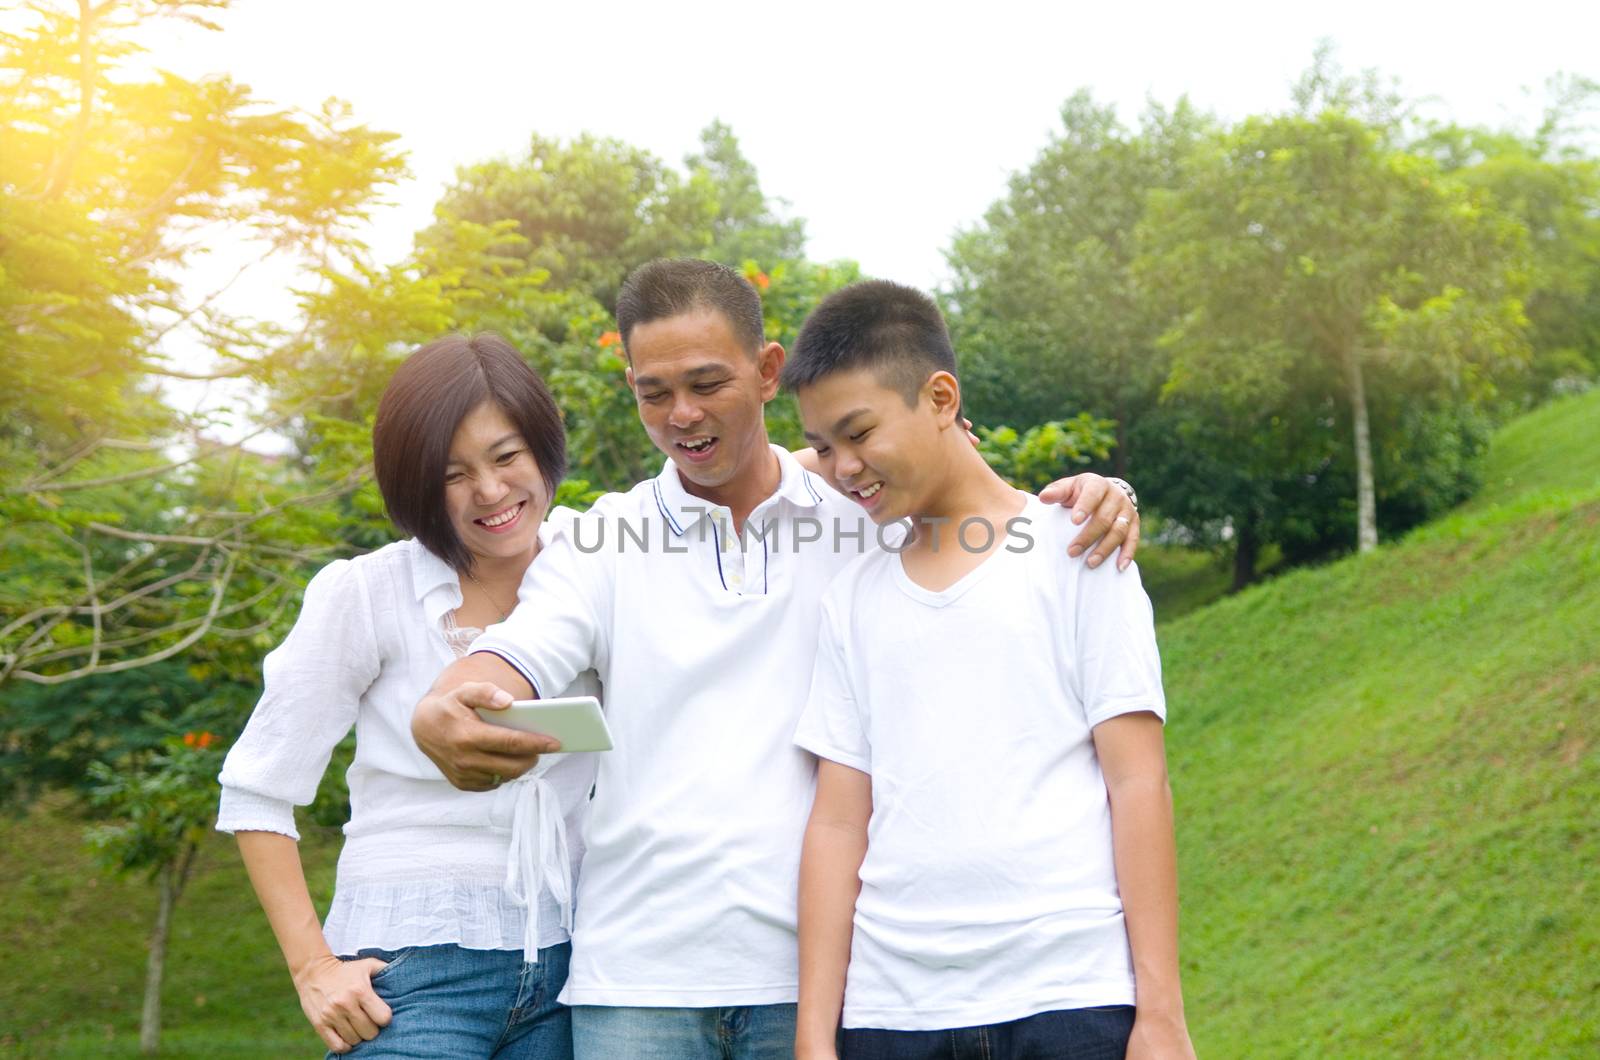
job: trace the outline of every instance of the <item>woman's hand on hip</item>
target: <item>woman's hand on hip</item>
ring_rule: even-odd
[[[387,965],[377,957],[344,961],[329,953],[309,960],[293,977],[303,1011],[317,1033],[333,1053],[346,1053],[363,1041],[373,1040],[391,1020],[391,1009],[374,991],[370,980]]]

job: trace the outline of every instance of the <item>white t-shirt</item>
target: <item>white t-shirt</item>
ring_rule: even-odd
[[[462,603],[459,577],[445,562],[412,539],[324,567],[308,584],[299,616],[286,639],[265,658],[263,695],[223,765],[219,831],[272,831],[296,838],[293,807],[311,803],[334,747],[354,725],[357,745],[347,777],[351,811],[324,933],[334,954],[449,943],[472,949],[523,949],[532,960],[540,948],[566,941],[571,879],[583,850],[582,821],[594,775],[594,755],[545,755],[534,773],[489,793],[454,789],[414,743],[409,726],[416,703],[454,657],[448,615]],[[593,673],[582,673],[563,685],[564,695],[599,694]],[[575,512],[558,508],[538,531],[543,547]],[[508,889],[508,868],[519,869]]]
[[[835,580],[824,600],[822,634],[809,701],[796,733],[796,742],[817,755],[871,774],[873,806],[854,927],[843,1014],[843,1026],[923,1030],[998,1023],[1056,1009],[1134,1003],[1134,981],[1114,867],[1107,793],[1090,734],[1094,725],[1120,714],[1146,710],[1166,718],[1151,609],[1133,567],[1120,576],[1109,561],[1093,571],[1065,551],[1076,530],[1067,511],[1029,497],[1016,535],[953,586],[939,593],[925,590],[907,578],[898,554],[865,556]]]
[[[793,1002],[797,996],[796,897],[799,851],[814,787],[814,761],[791,742],[811,677],[821,595],[835,574],[876,543],[876,530],[859,509],[774,446],[782,471],[779,487],[749,517],[744,545],[732,534],[727,511],[686,493],[674,465],[626,493],[607,495],[556,539],[529,569],[515,612],[473,644],[507,659],[543,693],[562,688],[578,673],[593,666],[606,688],[605,706],[616,749],[601,754],[586,830],[569,980],[560,1000],[569,1004],[657,1007],[710,1007]]]

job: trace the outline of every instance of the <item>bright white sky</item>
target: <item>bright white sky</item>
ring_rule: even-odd
[[[1559,70],[1600,77],[1600,5],[1560,0],[1521,0],[1516,5],[1355,0],[1324,4],[1151,2],[839,3],[491,2],[487,0],[241,0],[221,17],[225,32],[166,29],[146,61],[188,75],[227,71],[265,100],[310,108],[331,95],[348,100],[363,122],[400,133],[415,177],[397,192],[369,238],[382,259],[401,256],[457,165],[520,151],[532,131],[566,138],[587,131],[635,143],[676,164],[696,146],[698,131],[715,117],[730,124],[769,192],[807,222],[810,257],[855,257],[869,273],[931,288],[944,278],[943,252],[956,228],[973,223],[1047,140],[1065,97],[1085,85],[1131,120],[1148,97],[1169,103],[1181,94],[1226,118],[1281,108],[1319,38],[1332,37],[1347,71],[1372,66],[1397,77],[1409,98],[1434,97],[1431,112],[1475,123],[1533,123],[1542,107],[1542,83]],[[282,316],[283,277],[266,274],[233,293],[262,316]]]

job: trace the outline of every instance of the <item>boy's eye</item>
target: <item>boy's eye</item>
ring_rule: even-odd
[[[828,447],[822,446],[815,446],[814,451],[818,457],[823,457],[829,455],[831,451]]]
[[[870,433],[871,428],[867,428],[855,434],[849,436],[849,440],[853,442],[859,442],[866,437],[867,434]]]

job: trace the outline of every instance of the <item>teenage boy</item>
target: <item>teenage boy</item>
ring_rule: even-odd
[[[514,614],[475,643],[474,654],[447,669],[412,719],[417,743],[457,787],[485,790],[525,771],[539,754],[557,749],[548,739],[485,725],[471,710],[566,686],[562,673],[596,669],[617,748],[603,755],[585,832],[567,1000],[578,1060],[786,1057],[792,1055],[797,978],[795,896],[800,844],[815,775],[811,758],[793,746],[792,735],[811,677],[821,594],[833,576],[876,538],[854,505],[767,441],[762,408],[776,393],[785,351],[763,337],[761,304],[753,288],[730,269],[702,261],[658,261],[637,269],[619,293],[617,317],[641,420],[656,446],[671,459],[658,477],[602,499],[577,523],[560,531],[530,567]],[[1119,542],[1133,512],[1122,493],[1098,479],[1081,479],[1078,499]]]
[[[1005,484],[964,439],[953,349],[933,301],[911,288],[871,280],[833,293],[808,318],[784,371],[825,476],[878,522],[912,521],[903,550],[862,556],[834,580],[824,597],[821,643],[796,742],[819,758],[815,801],[804,837],[799,910],[800,980],[797,1055],[834,1057],[837,1036],[845,1058],[1192,1057],[1178,981],[1175,847],[1162,737],[1165,709],[1150,607],[1136,574],[1089,568],[1064,548],[1072,528],[1062,511]]]

